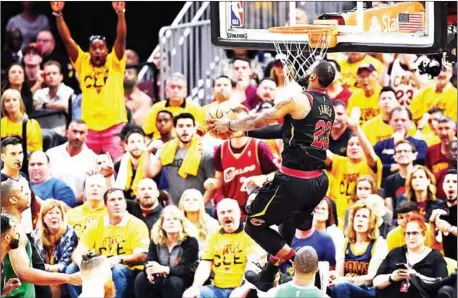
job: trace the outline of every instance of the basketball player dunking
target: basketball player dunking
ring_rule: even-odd
[[[248,217],[245,230],[252,238],[270,254],[269,261],[259,274],[249,271],[245,274],[246,279],[260,290],[264,292],[272,288],[275,275],[280,265],[293,259],[295,255],[294,251],[280,234],[268,227],[272,225],[279,225],[287,221],[292,221],[294,226],[300,230],[307,218],[312,219],[312,213],[314,209],[324,196],[328,187],[328,178],[324,171],[325,165],[326,153],[329,143],[329,136],[335,116],[332,104],[325,92],[326,88],[334,81],[335,71],[332,65],[324,60],[322,60],[313,67],[303,82],[308,85],[305,93],[297,82],[289,83],[284,98],[277,98],[275,106],[259,114],[242,117],[237,120],[217,119],[208,119],[207,124],[207,129],[216,129],[220,132],[235,131],[247,131],[250,137],[250,131],[266,126],[262,130],[266,138],[282,138],[284,143],[284,149],[282,153],[282,165],[272,181],[264,185],[248,209]],[[284,122],[280,130],[278,126],[268,126],[272,120],[278,120],[284,117]]]

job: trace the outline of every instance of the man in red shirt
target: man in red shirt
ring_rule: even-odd
[[[268,146],[262,141],[246,137],[241,137],[225,141],[215,149],[214,157],[215,177],[206,179],[204,186],[207,191],[214,190],[218,190],[217,197],[229,198],[237,200],[241,211],[242,220],[245,220],[247,215],[245,209],[250,189],[256,186],[261,187],[267,179],[266,175],[273,173],[278,169],[274,162],[274,158]],[[236,113],[237,117],[248,115],[248,109],[244,106],[239,106],[231,110]]]
[[[456,138],[456,123],[450,118],[445,116],[438,120],[438,125],[437,132],[440,139],[440,143],[432,146],[427,149],[425,159],[425,165],[434,175],[438,182],[440,178],[440,171],[448,168],[449,162],[447,155],[449,143]]]

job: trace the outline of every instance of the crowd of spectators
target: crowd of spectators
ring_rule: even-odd
[[[218,105],[231,105],[237,116],[258,113],[273,106],[275,97],[284,90],[284,69],[278,56],[264,68],[256,62],[256,53],[244,50],[228,50],[226,58],[218,69],[213,83],[214,99],[202,105],[189,99],[185,74],[175,73],[166,78],[166,86],[158,86],[155,81],[137,82],[139,60],[134,50],[126,49],[125,3],[113,1],[113,8],[118,17],[116,40],[110,50],[104,36],[90,36],[87,52],[74,42],[64,19],[64,2],[51,2],[55,21],[37,13],[24,1],[24,12],[8,20],[5,45],[2,54],[1,134],[2,274],[2,297],[78,297],[81,293],[98,295],[81,284],[80,267],[88,252],[104,255],[110,265],[116,297],[265,297],[243,279],[247,270],[258,271],[268,255],[242,230],[247,208],[257,191],[281,164],[282,140],[262,140],[246,137],[224,140],[215,139],[205,131],[205,114]],[[331,130],[326,162],[330,184],[327,194],[316,208],[313,225],[288,237],[295,251],[310,245],[315,251],[303,252],[330,266],[327,275],[312,266],[307,273],[316,285],[332,297],[438,297],[456,297],[457,238],[457,108],[456,65],[443,64],[440,74],[434,78],[420,72],[415,63],[420,56],[409,54],[374,54],[350,52],[329,54],[326,58],[336,68],[337,77],[327,92],[334,106],[336,118]],[[283,265],[275,284],[285,283],[298,273],[297,282],[306,275],[298,274],[299,263],[294,267]],[[55,52],[56,38],[62,38],[66,52]],[[166,98],[154,98],[154,88],[165,88]],[[56,26],[60,36],[53,36],[49,26]],[[280,286],[272,295],[287,288]]]

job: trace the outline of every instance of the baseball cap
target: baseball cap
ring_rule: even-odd
[[[41,51],[37,43],[33,42],[31,43],[30,43],[24,48],[23,53],[24,56],[30,53],[34,53],[40,56],[41,58],[42,54]]]
[[[284,54],[277,54],[274,59],[274,63],[277,64],[282,64],[282,61],[286,61],[287,60],[287,56]]]
[[[358,69],[357,74],[361,74],[359,73],[364,70],[368,70],[368,71],[372,72],[376,71],[375,67],[371,64],[363,64],[361,65],[360,65]]]

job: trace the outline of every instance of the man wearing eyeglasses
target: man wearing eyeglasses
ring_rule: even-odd
[[[88,147],[96,153],[109,152],[116,162],[121,156],[123,151],[119,144],[118,135],[121,131],[122,127],[127,121],[127,116],[125,104],[123,81],[126,64],[125,50],[126,42],[125,2],[117,1],[111,3],[118,16],[117,35],[113,49],[109,54],[105,36],[94,35],[89,38],[89,52],[84,52],[71,37],[71,33],[64,20],[62,13],[64,6],[64,2],[51,2],[51,7],[56,18],[57,27],[71,61],[79,78],[83,96],[82,109],[82,118],[87,124],[89,129],[87,143]]]

